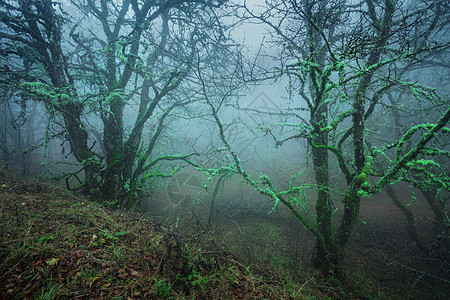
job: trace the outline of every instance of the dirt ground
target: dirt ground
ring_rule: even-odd
[[[447,265],[447,273],[443,272],[444,262],[437,257],[425,257],[408,235],[406,218],[384,193],[369,198],[362,199],[359,221],[346,248],[346,257],[344,263],[345,280],[343,288],[354,299],[450,299],[450,279]],[[239,200],[229,205],[222,201],[214,222],[214,234],[216,239],[226,247],[231,249],[253,268],[262,270],[266,265],[295,276],[310,272],[309,263],[314,245],[313,236],[288,212],[280,207],[271,213],[271,205],[266,203],[240,205]],[[198,233],[207,222],[208,203],[202,208],[190,209],[177,207],[174,211],[167,207],[164,212],[173,212],[165,221],[176,216],[171,222],[176,221],[186,234]],[[421,195],[417,192],[417,199],[411,203],[411,209],[415,212],[418,231],[421,239],[428,244],[432,243],[431,226],[432,215],[425,202],[421,200]],[[399,188],[399,196],[403,199],[411,199],[411,195],[407,188]],[[336,203],[338,209],[335,218],[339,220],[342,208]],[[307,210],[313,212],[312,204]],[[310,217],[315,218],[311,212]]]
[[[177,202],[168,198],[167,194],[161,193],[153,198],[151,206],[147,206],[147,216],[189,236],[212,239],[218,244],[231,251],[240,261],[258,274],[272,274],[274,269],[280,274],[306,284],[312,283],[313,289],[322,289],[324,294],[343,295],[342,299],[450,299],[450,284],[449,267],[436,255],[429,257],[420,252],[408,234],[406,218],[384,193],[369,198],[362,199],[359,221],[347,245],[344,265],[345,281],[337,285],[324,279],[314,282],[314,271],[309,265],[314,245],[313,236],[286,210],[280,206],[273,210],[273,204],[254,196],[245,189],[241,191],[242,198],[236,197],[230,202],[231,196],[225,193],[221,194],[212,226],[208,225],[210,201],[203,199],[184,198]],[[432,212],[417,192],[417,198],[410,206],[414,211],[420,239],[430,245],[433,241],[431,230]],[[411,192],[405,187],[398,189],[399,196],[405,201],[411,198]],[[314,219],[314,207],[309,205],[304,212]],[[342,209],[338,204],[335,219],[339,220]],[[288,284],[276,282],[277,285]]]

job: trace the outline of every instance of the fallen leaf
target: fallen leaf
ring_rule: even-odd
[[[98,276],[97,276],[95,277],[91,280],[90,287],[91,287],[95,284],[96,280],[97,282],[100,277]]]
[[[42,261],[40,260],[39,261],[35,261],[32,263],[32,267],[33,266],[41,265],[42,263]]]

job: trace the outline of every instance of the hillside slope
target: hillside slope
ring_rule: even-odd
[[[320,288],[311,288],[312,278],[303,278],[297,283],[290,278],[277,276],[265,269],[265,276],[252,274],[252,269],[241,264],[228,252],[212,244],[200,245],[175,234],[168,228],[141,217],[121,211],[112,211],[99,204],[54,186],[16,177],[2,171],[0,178],[0,289],[1,299],[183,299],[238,299],[270,299],[341,298],[330,289],[327,296]]]

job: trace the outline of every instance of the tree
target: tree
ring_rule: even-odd
[[[195,152],[177,155],[169,152],[157,155],[158,140],[165,129],[166,118],[176,110],[193,102],[188,94],[189,84],[185,84],[182,93],[176,93],[189,75],[193,61],[200,56],[195,55],[196,45],[203,41],[214,42],[225,41],[219,20],[214,11],[226,1],[219,0],[169,1],[105,0],[74,0],[68,5],[48,0],[20,0],[16,1],[0,1],[1,34],[2,43],[0,54],[10,62],[2,67],[1,85],[22,93],[34,100],[44,102],[51,115],[55,126],[59,125],[70,146],[71,153],[82,168],[67,176],[77,178],[80,184],[74,188],[83,188],[85,192],[95,198],[115,202],[129,208],[133,206],[137,194],[146,178],[165,175],[152,173],[151,169],[160,162],[177,160],[192,163],[189,159]],[[134,122],[125,123],[124,117],[133,102],[137,102],[137,114]],[[153,123],[154,130],[145,132],[145,124]],[[150,134],[148,141],[143,138]],[[78,176],[82,171],[84,178]]]
[[[35,144],[35,136],[38,131],[35,120],[38,116],[37,109],[37,103],[33,103],[31,107],[26,105],[25,101],[20,100],[20,96],[10,90],[3,90],[3,96],[0,102],[2,118],[1,123],[2,131],[0,134],[0,138],[2,158],[5,169],[8,169],[10,164],[21,169],[22,174],[28,174],[33,163],[29,151]]]
[[[283,47],[276,57],[281,57],[281,66],[277,70],[281,75],[290,77],[288,89],[298,95],[290,99],[293,103],[288,110],[277,113],[287,122],[265,126],[265,132],[274,137],[276,146],[280,146],[291,140],[306,139],[309,146],[315,179],[313,186],[317,196],[315,201],[316,217],[314,223],[302,211],[302,194],[312,185],[299,183],[298,177],[305,170],[300,170],[292,176],[288,189],[281,190],[275,186],[267,175],[262,174],[258,180],[251,177],[226,137],[226,125],[220,119],[220,106],[213,101],[213,94],[206,98],[219,129],[220,138],[231,156],[230,165],[214,170],[206,170],[212,175],[230,172],[241,174],[249,185],[261,193],[286,206],[316,238],[316,249],[313,261],[314,265],[326,274],[335,273],[339,275],[346,245],[358,219],[361,198],[377,192],[382,188],[404,179],[409,172],[425,175],[432,168],[442,166],[436,159],[422,163],[420,158],[430,156],[448,159],[448,152],[443,145],[429,146],[432,139],[437,138],[445,139],[448,134],[447,124],[450,116],[449,104],[433,90],[423,85],[407,82],[405,74],[425,57],[448,49],[448,44],[436,39],[448,28],[441,1],[401,3],[396,1],[362,1],[354,4],[346,1],[265,1],[265,7],[254,10],[244,4],[244,19],[263,23],[271,30],[273,41]],[[375,143],[375,137],[365,125],[369,120],[380,113],[388,92],[400,89],[421,103],[428,102],[435,108],[441,107],[433,124],[424,124],[417,120],[392,144]],[[337,171],[345,180],[341,192],[332,191],[330,175]],[[442,171],[434,182],[440,182],[440,189],[448,189],[448,176]],[[389,156],[384,151],[397,147],[395,159],[384,161],[380,155]],[[341,217],[337,218],[334,204],[339,199],[344,207]],[[275,128],[293,128],[290,132],[276,133]],[[374,166],[381,162],[385,168],[374,173]],[[403,146],[406,141],[411,141],[409,150],[404,152]],[[412,135],[417,135],[416,144],[411,142]],[[369,178],[376,180],[375,186],[371,187]],[[367,148],[372,141],[373,148]]]

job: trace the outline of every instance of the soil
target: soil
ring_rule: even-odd
[[[27,181],[0,174],[2,179],[0,192],[2,229],[0,250],[2,299],[34,299],[42,296],[66,299],[61,293],[101,299],[119,297],[142,299],[164,298],[165,292],[168,299],[185,299],[190,297],[208,299],[450,299],[450,279],[448,266],[436,255],[426,256],[418,250],[406,231],[406,219],[384,194],[362,201],[359,221],[347,246],[343,270],[344,280],[322,276],[309,265],[314,245],[313,236],[286,210],[244,192],[248,200],[220,201],[212,226],[208,224],[209,202],[183,198],[183,204],[175,205],[162,196],[152,198],[154,216],[131,215],[121,212],[112,212],[81,197],[49,185],[44,185],[35,180]],[[410,205],[415,212],[420,239],[430,245],[433,241],[430,225],[431,212],[419,195]],[[403,199],[411,199],[409,191],[400,187],[398,191]],[[311,204],[304,209],[314,219],[314,208]],[[338,205],[335,218],[340,218]]]
[[[437,255],[428,258],[418,249],[408,233],[406,219],[398,208],[391,201],[387,195],[382,193],[371,198],[362,198],[359,221],[347,245],[343,269],[345,278],[340,287],[346,291],[343,298],[362,299],[450,299],[450,279],[449,266]],[[314,246],[313,236],[287,211],[278,206],[273,212],[271,204],[261,204],[260,199],[250,200],[250,204],[242,205],[243,201],[237,201],[227,204],[222,198],[214,224],[214,235],[224,246],[233,250],[245,263],[263,272],[268,267],[285,272],[294,277],[301,277],[311,272],[310,263]],[[431,229],[432,213],[427,204],[421,197],[420,193],[416,192],[417,199],[411,202],[411,208],[416,216],[416,224],[420,239],[428,245],[432,245],[433,239]],[[209,208],[206,204],[203,209],[198,208],[191,214],[187,214],[185,219],[178,219],[179,226],[186,235],[199,231],[199,223],[205,224]],[[402,199],[411,199],[411,193],[407,187],[397,186],[397,192]],[[333,282],[326,280],[324,290],[340,295],[337,290],[333,291]],[[172,210],[166,206],[165,211],[171,211],[173,215],[180,216],[185,210],[179,207]],[[342,207],[336,204],[338,209],[335,218],[339,220]],[[313,212],[314,208],[311,203],[305,210]],[[160,218],[170,223],[171,216]],[[315,218],[311,213],[310,218]]]

